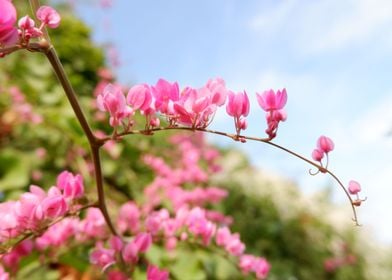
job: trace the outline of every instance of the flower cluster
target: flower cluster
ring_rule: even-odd
[[[83,197],[84,189],[82,176],[65,171],[58,175],[55,185],[46,192],[37,186],[31,186],[29,192],[22,195],[19,201],[0,204],[0,212],[5,215],[0,231],[3,242],[21,236],[27,232],[37,233],[37,237],[22,241],[10,251],[2,255],[2,261],[7,271],[16,272],[21,259],[34,251],[48,257],[58,256],[67,248],[84,244],[94,245],[90,252],[89,262],[107,274],[108,279],[127,279],[141,263],[147,264],[147,279],[169,279],[169,271],[160,268],[146,256],[152,244],[162,244],[168,252],[175,251],[179,244],[197,246],[225,252],[243,274],[253,273],[259,279],[267,278],[270,265],[264,258],[245,254],[245,246],[238,233],[234,233],[229,229],[232,219],[213,209],[212,206],[226,197],[227,191],[218,187],[208,185],[209,174],[218,172],[219,167],[215,162],[219,153],[205,143],[201,132],[194,135],[174,135],[170,140],[178,148],[170,153],[179,159],[170,165],[162,158],[151,155],[144,156],[144,161],[155,173],[155,180],[146,187],[141,203],[132,200],[123,204],[118,211],[115,225],[122,236],[113,236],[108,230],[105,219],[99,208],[89,207],[83,219],[78,216],[80,208],[77,202]],[[192,189],[185,188],[191,184],[196,186]]]
[[[67,171],[63,171],[58,177],[57,182],[57,186],[53,186],[46,192],[40,187],[33,185],[30,186],[30,191],[22,194],[19,200],[5,202],[0,204],[0,215],[2,218],[2,222],[0,225],[0,242],[4,243],[28,232],[34,232],[38,233],[45,229],[53,221],[58,218],[62,217],[71,211],[78,210],[78,204],[77,199],[83,196],[84,190],[82,179],[79,175],[74,175]]]
[[[205,86],[199,88],[185,87],[181,92],[177,82],[171,83],[163,79],[158,80],[155,86],[151,86],[146,84],[137,84],[130,89],[126,97],[119,86],[108,84],[97,97],[97,103],[99,110],[110,113],[110,125],[114,127],[123,125],[125,133],[132,127],[133,123],[132,117],[137,110],[146,117],[146,131],[160,125],[160,120],[157,114],[159,113],[165,117],[171,127],[182,125],[195,129],[205,129],[211,122],[218,108],[226,104],[226,111],[228,115],[234,118],[237,140],[242,140],[239,136],[241,131],[247,128],[246,118],[250,110],[250,104],[248,96],[246,92],[235,93],[227,89],[224,81],[219,78],[208,80]],[[287,100],[287,94],[285,88],[275,94],[273,90],[267,91],[261,94],[257,94],[257,98],[262,109],[267,110],[267,123],[268,127],[266,131],[270,139],[275,137],[280,122],[286,120],[286,115],[283,109]]]
[[[0,15],[0,46],[3,45],[8,46],[17,43],[18,39],[22,44],[27,44],[31,38],[35,38],[43,36],[43,27],[56,28],[59,26],[61,18],[57,11],[51,7],[47,6],[41,6],[36,12],[36,17],[41,23],[39,27],[36,27],[34,20],[27,15],[22,17],[18,20],[18,28],[16,28],[17,14],[16,10],[12,2],[8,0],[0,0],[0,10],[2,11]]]

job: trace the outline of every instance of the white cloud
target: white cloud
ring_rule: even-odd
[[[266,11],[264,11],[250,20],[249,24],[250,28],[258,32],[262,30],[264,32],[287,32],[291,38],[291,42],[302,53],[321,53],[349,47],[369,41],[382,39],[386,41],[391,33],[390,26],[392,22],[392,1],[386,0],[329,0],[306,2],[293,1],[285,1]]]

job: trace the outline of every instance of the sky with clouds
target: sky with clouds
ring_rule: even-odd
[[[361,223],[374,230],[377,237],[384,242],[392,243],[392,225],[388,217],[392,212],[392,30],[392,0],[320,0],[316,1],[240,0],[167,0],[163,1],[151,0],[142,1],[114,0],[111,9],[94,8],[91,3],[79,5],[77,9],[82,18],[95,30],[94,37],[97,42],[114,42],[121,59],[121,66],[116,70],[121,82],[130,84],[144,82],[153,84],[162,77],[170,81],[178,81],[181,85],[202,86],[210,77],[224,77],[229,88],[236,91],[246,90],[251,97],[251,113],[248,119],[249,126],[246,135],[263,136],[265,127],[264,115],[258,107],[254,94],[271,88],[276,89],[287,88],[289,98],[287,106],[288,120],[281,125],[276,142],[306,155],[310,154],[319,135],[327,135],[335,141],[335,150],[331,155],[331,169],[336,171],[344,182],[354,179],[362,183],[364,197],[368,195],[368,201],[358,210]],[[248,153],[255,165],[289,177],[298,182],[307,194],[333,183],[323,176],[312,177],[307,174],[309,166],[281,152],[257,143],[238,144],[212,136],[212,141],[225,145],[234,145]],[[226,117],[224,111],[216,115],[212,128],[233,132],[232,120]],[[344,195],[335,185],[334,197],[337,202],[345,203]],[[347,205],[347,217],[349,223],[351,212]]]

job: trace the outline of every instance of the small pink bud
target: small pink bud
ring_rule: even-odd
[[[328,137],[324,136],[320,136],[317,142],[317,145],[319,149],[325,153],[328,153],[334,149],[334,144],[332,140]]]
[[[245,130],[247,127],[247,123],[246,119],[240,119],[239,122],[239,127],[241,130]]]
[[[361,187],[359,183],[357,181],[351,180],[350,182],[349,180],[348,186],[348,190],[350,194],[355,195],[359,192],[361,191]]]
[[[321,161],[323,159],[324,155],[324,154],[321,150],[317,149],[314,149],[312,153],[312,156],[313,160],[317,161]]]

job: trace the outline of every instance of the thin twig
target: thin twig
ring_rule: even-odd
[[[318,164],[308,159],[293,151],[273,142],[272,143],[270,138],[264,138],[249,136],[238,135],[219,131],[212,130],[204,128],[194,128],[179,126],[171,126],[167,127],[161,127],[145,130],[135,130],[118,133],[116,137],[120,138],[123,136],[134,134],[149,135],[153,132],[157,132],[169,130],[175,130],[198,131],[214,134],[221,135],[232,139],[236,141],[243,139],[260,142],[267,144],[286,152],[302,160],[315,167],[322,173],[328,173],[339,185],[345,193],[347,197],[350,202],[353,214],[353,220],[357,226],[359,225],[356,211],[355,207],[354,202],[349,193],[337,176],[331,171],[328,168]],[[106,137],[98,140],[102,145],[107,141],[112,140],[112,137]]]

